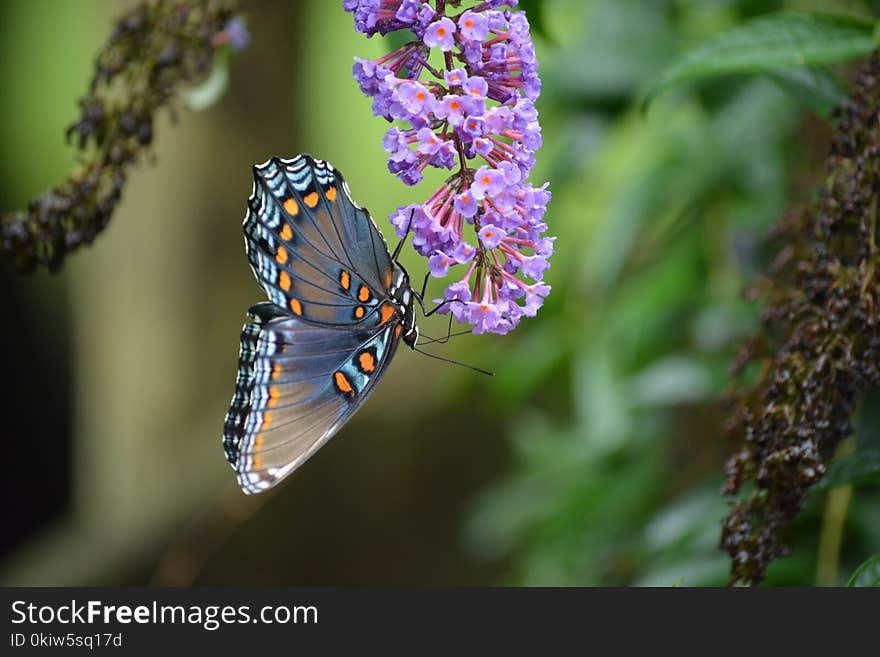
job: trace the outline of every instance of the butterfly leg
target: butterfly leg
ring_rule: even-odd
[[[424,304],[422,297],[420,295],[413,293],[419,303],[425,317],[429,317],[435,314],[442,308],[452,303],[466,303],[465,301],[458,299],[444,300],[432,309],[427,310]]]
[[[450,340],[452,336],[452,330],[451,332],[453,316],[450,312],[448,323],[446,336],[436,341],[437,343],[444,344]],[[469,329],[466,333],[470,333]]]
[[[416,292],[413,288],[412,292],[415,299],[419,304],[425,317],[428,317],[434,314],[441,308],[452,301],[444,301],[434,308],[428,311],[424,303],[424,298],[429,278],[430,278],[430,272],[427,272],[424,279],[422,287],[420,292]],[[395,263],[399,265],[395,259]]]
[[[429,317],[437,312],[443,307],[456,301],[463,302],[457,299],[443,301],[434,308],[429,311],[426,308],[423,300],[425,296],[428,282],[430,278],[430,272],[426,272],[421,289],[419,293],[413,293],[421,308],[425,317]],[[453,335],[451,329],[453,316],[450,313],[446,337],[438,339],[431,338],[431,343],[446,343]],[[463,332],[470,333],[470,330]]]
[[[412,224],[414,214],[414,210],[412,210],[408,221],[405,233],[396,247],[391,257],[392,261],[399,266],[398,257],[403,247],[410,232]]]
[[[430,276],[430,272],[427,272],[424,279],[421,291],[420,293],[413,293],[421,308],[425,317],[429,317],[437,312],[446,305],[457,302],[460,303],[464,303],[464,301],[458,299],[444,300],[435,307],[428,311],[424,303],[424,298],[426,291],[428,281]]]
[[[447,332],[445,336],[441,338],[433,338],[423,333],[420,336],[427,339],[421,342],[422,345],[429,344],[445,344],[453,337],[460,335],[471,333],[471,331],[467,330],[455,333],[451,331],[453,317],[450,315],[447,328]]]

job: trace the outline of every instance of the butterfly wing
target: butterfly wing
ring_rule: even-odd
[[[315,325],[288,315],[271,303],[260,303],[249,310],[252,320],[243,327],[238,373],[233,401],[226,417],[223,440],[227,458],[237,472],[239,484],[245,493],[256,493],[270,488],[292,472],[330,439],[366,400],[384,373],[399,343],[399,324],[390,323],[378,331],[342,329]]]
[[[382,314],[378,307],[387,300],[394,270],[386,244],[367,211],[354,203],[342,175],[330,164],[305,154],[289,160],[274,158],[254,168],[254,186],[243,226],[248,258],[258,280],[272,302],[307,321],[324,325],[378,324]]]
[[[274,158],[254,168],[254,185],[243,226],[247,255],[254,273],[271,301],[250,308],[251,321],[243,327],[235,393],[224,426],[223,447],[244,492],[253,494],[270,488],[292,472],[330,439],[366,400],[387,367],[399,343],[402,324],[389,290],[397,274],[386,244],[367,211],[354,203],[342,175],[327,163],[304,154],[290,160]]]

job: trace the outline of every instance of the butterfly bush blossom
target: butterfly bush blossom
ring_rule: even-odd
[[[370,37],[408,28],[416,38],[375,61],[356,58],[353,73],[362,91],[373,100],[373,113],[401,125],[390,128],[383,139],[389,170],[407,185],[418,185],[427,166],[456,171],[423,203],[400,207],[389,218],[401,238],[411,229],[414,248],[428,259],[431,276],[444,279],[454,271],[465,274],[446,287],[440,313],[452,313],[457,321],[472,325],[474,333],[506,333],[516,327],[523,315],[534,317],[551,288],[542,282],[555,239],[545,236],[544,212],[551,196],[546,183],[537,188],[527,181],[543,138],[534,103],[542,89],[526,14],[501,7],[515,7],[518,0],[488,0],[463,10],[439,0],[433,3],[415,0],[343,0],[344,10],[353,13],[356,29]],[[438,52],[444,66],[431,66],[431,52]]]

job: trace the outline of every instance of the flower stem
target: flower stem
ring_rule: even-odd
[[[828,494],[820,533],[817,558],[816,586],[834,586],[838,584],[839,565],[843,531],[852,496],[852,485],[846,485],[832,488]],[[841,443],[837,453],[837,459],[854,453],[856,445],[854,437],[850,437]]]

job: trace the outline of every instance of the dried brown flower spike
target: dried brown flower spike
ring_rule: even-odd
[[[772,560],[787,554],[779,532],[803,509],[809,488],[821,478],[839,443],[852,432],[851,417],[869,388],[880,384],[880,307],[878,301],[877,209],[880,190],[880,59],[874,57],[864,66],[856,82],[852,104],[839,111],[837,129],[827,164],[827,183],[817,203],[782,224],[779,235],[787,242],[772,274],[752,288],[765,307],[760,333],[743,348],[743,357],[734,365],[735,375],[747,362],[759,363],[761,372],[755,384],[738,392],[729,431],[745,440],[742,449],[728,460],[725,493],[733,496],[748,481],[755,485],[748,497],[734,503],[723,527],[722,545],[732,558],[731,583],[759,584]]]
[[[218,38],[234,16],[234,2],[230,0],[158,0],[137,6],[119,19],[111,36],[96,57],[95,72],[86,95],[80,100],[81,118],[67,130],[67,136],[84,155],[84,164],[76,175],[31,202],[27,211],[4,214],[0,223],[0,246],[20,271],[31,271],[39,264],[55,272],[60,266],[65,256],[83,244],[90,244],[107,224],[121,196],[128,169],[151,144],[156,111],[170,102],[183,84],[196,82],[205,76],[211,68],[215,48],[225,42]]]

